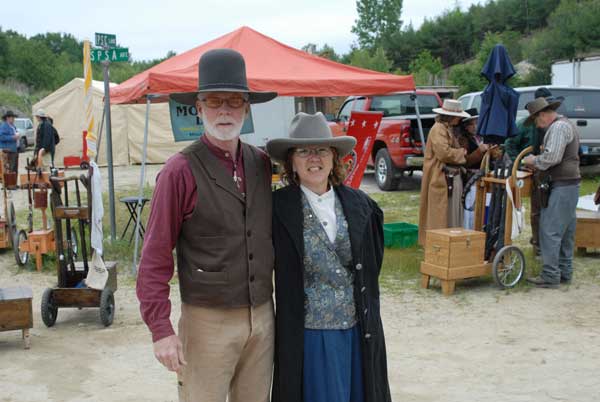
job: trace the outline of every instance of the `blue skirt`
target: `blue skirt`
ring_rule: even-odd
[[[320,330],[304,329],[304,351],[303,384],[304,402],[364,402],[364,393],[362,371],[362,362],[360,338],[360,332],[357,325],[352,328],[345,330]]]

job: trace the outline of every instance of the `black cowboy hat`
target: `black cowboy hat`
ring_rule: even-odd
[[[562,96],[554,97],[549,89],[545,87],[539,87],[534,93],[534,99],[541,98],[543,98],[542,97],[546,99],[548,103],[561,102],[563,102],[565,98]],[[528,110],[526,105],[524,106],[525,110]]]
[[[9,110],[2,116],[2,120],[4,120],[9,117],[18,117],[13,111]]]
[[[212,92],[238,92],[248,94],[250,104],[268,102],[277,96],[277,92],[253,92],[248,88],[244,58],[240,53],[231,49],[223,48],[217,49],[209,50],[200,57],[198,68],[199,75],[198,86],[198,91],[182,93],[174,93],[169,96],[176,101],[184,104],[195,105],[199,93]]]
[[[479,117],[477,108],[471,108],[464,111],[470,115],[470,117],[463,118],[462,121],[464,123],[465,123],[474,119],[476,119]]]

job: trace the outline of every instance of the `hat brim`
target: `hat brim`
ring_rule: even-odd
[[[214,88],[214,89],[191,92],[179,93],[175,93],[169,94],[170,98],[181,104],[195,105],[197,100],[197,96],[199,93],[218,92],[228,92],[245,93],[249,95],[249,104],[258,104],[267,102],[277,97],[277,92],[254,92],[237,89],[227,88]]]
[[[465,118],[471,117],[471,115],[463,111],[464,112],[454,112],[448,111],[442,108],[436,108],[432,109],[433,112],[439,114]]]
[[[475,116],[471,116],[463,119],[462,122],[467,122],[472,120],[480,118],[479,117],[479,115],[473,115]]]
[[[336,149],[339,157],[341,158],[349,154],[353,149],[356,144],[356,138],[349,136],[340,136],[340,137],[313,139],[301,139],[279,138],[268,141],[266,145],[267,152],[271,158],[279,162],[285,162],[289,149],[305,146],[313,146],[324,145],[332,147]]]
[[[535,112],[530,114],[526,119],[523,124],[526,126],[529,126],[533,124],[535,118],[540,112],[548,110],[555,110],[559,108],[563,101],[558,99],[557,97],[555,101],[550,103],[546,106]]]

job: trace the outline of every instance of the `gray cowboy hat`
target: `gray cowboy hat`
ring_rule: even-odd
[[[48,116],[44,109],[38,109],[38,110],[35,114],[36,117],[42,117],[47,118]]]
[[[465,123],[478,118],[479,117],[477,108],[471,108],[464,111],[470,116],[463,119],[462,118],[462,122]]]
[[[9,110],[2,116],[2,120],[6,120],[9,117],[18,117],[13,111]]]
[[[235,92],[248,94],[250,104],[267,102],[273,99],[277,96],[277,92],[254,92],[249,90],[247,82],[245,62],[243,56],[235,50],[224,48],[206,51],[200,58],[198,66],[199,79],[198,80],[198,91],[181,93],[174,93],[170,95],[171,98],[180,103],[191,105],[195,105],[198,98],[198,94],[209,92]]]
[[[268,141],[266,145],[267,153],[274,159],[279,162],[285,162],[289,149],[294,148],[312,145],[317,146],[321,145],[335,148],[340,158],[345,156],[351,152],[356,143],[356,138],[349,136],[344,136],[334,137],[323,114],[320,111],[313,115],[299,112],[292,120],[289,132],[289,138],[279,138]]]
[[[533,124],[535,118],[540,112],[548,110],[556,110],[562,104],[562,100],[556,99],[550,102],[544,97],[539,97],[530,102],[526,104],[526,108],[529,112],[529,115],[523,124],[527,126]]]
[[[442,108],[436,108],[432,109],[433,112],[439,114],[452,116],[466,118],[471,117],[470,115],[462,110],[462,106],[460,101],[452,99],[444,99],[443,103]]]

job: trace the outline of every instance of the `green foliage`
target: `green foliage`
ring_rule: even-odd
[[[358,36],[358,42],[361,47],[371,49],[383,46],[389,41],[391,37],[399,31],[402,25],[401,17],[402,5],[402,0],[357,0],[356,4],[358,17],[351,31]]]
[[[481,75],[481,71],[487,60],[492,50],[496,44],[502,44],[506,48],[513,65],[521,56],[521,47],[519,43],[518,36],[515,32],[509,31],[500,34],[492,33],[487,33],[483,41],[478,47],[478,51],[473,61],[465,64],[459,64],[455,65],[450,69],[449,78],[452,83],[460,87],[459,94],[483,90],[488,83],[486,79]],[[515,76],[508,81],[509,85],[513,87],[521,85],[519,78]]]
[[[330,46],[328,44],[324,44],[321,49],[318,49],[317,45],[313,43],[309,43],[300,49],[305,52],[337,62],[341,61],[340,60],[340,56],[336,54],[335,50]]]
[[[53,91],[75,78],[83,76],[83,43],[77,40],[74,36],[64,33],[51,33],[39,34],[28,38],[12,30],[4,31],[0,27],[0,105],[18,110],[23,114],[30,113],[31,105],[41,98],[40,94],[46,94]],[[124,63],[112,63],[110,67],[110,80],[119,83],[176,54],[170,50],[165,58],[147,61],[139,61]],[[101,65],[93,65],[93,78],[97,80],[103,80]],[[325,44],[323,51],[328,52],[333,50]]]
[[[424,50],[410,63],[409,68],[415,79],[416,85],[434,85],[438,76],[442,72],[443,68],[440,58],[434,58],[428,50]]]
[[[383,48],[379,47],[372,54],[366,49],[353,49],[350,55],[349,65],[350,64],[354,66],[381,72],[389,72],[392,66],[392,63],[386,56]]]

